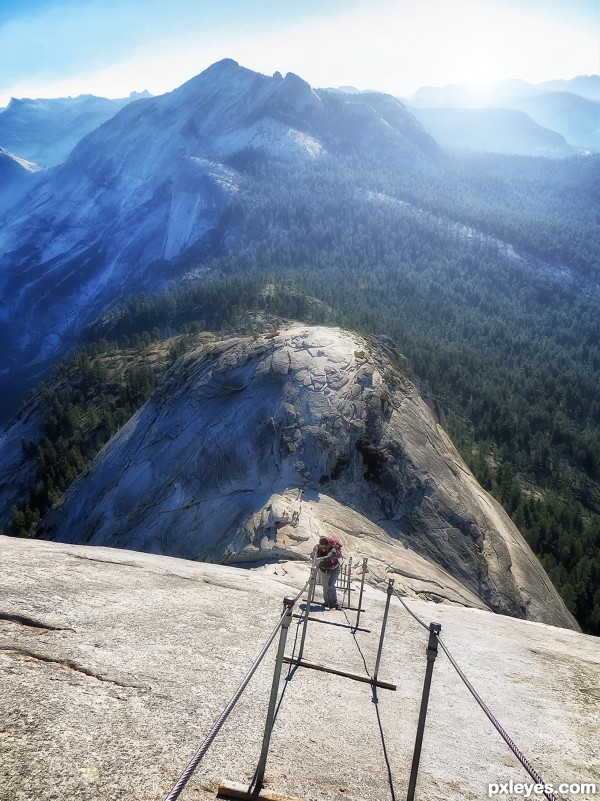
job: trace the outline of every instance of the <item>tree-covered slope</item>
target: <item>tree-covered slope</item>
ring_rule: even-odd
[[[600,405],[596,394],[600,381],[600,321],[598,195],[600,159],[555,161],[490,157],[457,158],[423,171],[395,173],[391,168],[381,169],[372,161],[353,162],[354,172],[306,166],[292,185],[284,170],[247,156],[246,175],[270,190],[238,207],[239,233],[235,248],[203,267],[228,276],[238,310],[261,305],[260,292],[234,281],[271,279],[297,289],[273,295],[279,314],[347,325],[362,331],[389,334],[412,361],[414,370],[439,400],[449,431],[481,482],[499,498],[530,541],[584,629],[600,632]],[[177,308],[189,322],[198,306],[211,313],[198,299],[204,289],[192,284],[173,295],[131,306],[111,323],[122,332],[137,318],[146,325],[165,325]],[[201,266],[189,254],[189,268]]]

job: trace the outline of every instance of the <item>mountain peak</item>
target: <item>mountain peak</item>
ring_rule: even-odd
[[[9,102],[6,107],[3,111],[7,111],[9,110],[13,111],[33,102],[32,100],[25,98],[17,98],[13,96],[10,98]]]
[[[340,102],[340,95],[315,90],[295,73],[273,78],[240,66],[233,59],[223,59],[172,92],[118,109],[105,99],[93,120],[96,129],[79,141],[59,170],[44,178],[1,230],[0,256],[2,281],[27,285],[11,294],[13,306],[25,305],[32,324],[0,329],[0,367],[28,374],[72,344],[83,328],[110,303],[114,305],[133,293],[160,286],[180,276],[174,260],[191,247],[205,248],[213,256],[226,226],[233,227],[225,218],[245,180],[244,160],[250,157],[271,158],[295,164],[329,153],[367,152],[384,161],[436,159],[439,148],[410,114],[401,111],[400,103],[387,96]],[[58,163],[56,153],[19,152],[11,141],[0,139],[5,147],[45,167]],[[39,130],[49,131],[53,110],[48,101],[35,112]],[[78,124],[71,102],[67,130],[75,130]],[[159,259],[170,265],[156,275],[151,265]],[[35,275],[21,268],[32,259],[36,262]],[[86,204],[73,202],[84,191],[89,193]],[[64,272],[71,280],[56,280]],[[44,224],[37,219],[43,207]],[[11,115],[1,115],[6,126]],[[52,272],[43,268],[52,261]],[[52,338],[41,333],[52,329]],[[22,120],[19,131],[28,130]]]
[[[239,63],[233,59],[228,57],[226,57],[216,62],[215,62],[209,67],[204,71],[212,70],[216,71],[226,69],[240,69]]]
[[[296,74],[292,72],[287,72],[284,81],[290,84],[295,85],[310,86],[310,84],[306,81]]]
[[[151,93],[145,88],[142,92],[133,91],[128,95],[128,99],[132,101],[140,99],[148,98],[152,97]]]
[[[240,66],[238,62],[230,58],[224,58],[214,63],[200,73],[200,75],[214,77],[217,75],[230,75],[237,72],[246,70],[246,68]]]
[[[197,92],[204,92],[211,93],[221,88],[240,87],[240,79],[242,82],[259,74],[241,66],[234,60],[228,57],[214,63],[166,95],[174,101],[182,100],[185,102],[197,96]]]

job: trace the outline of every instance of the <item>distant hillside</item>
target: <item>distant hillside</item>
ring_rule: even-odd
[[[492,108],[480,109],[445,108],[420,108],[408,106],[410,110],[442,147],[454,150],[562,158],[576,154],[577,149],[569,145],[561,134],[540,125],[524,112],[511,109]]]
[[[526,98],[515,98],[508,101],[515,108],[519,108],[527,114],[540,125],[557,132],[563,136],[569,145],[590,150],[594,152],[600,152],[600,101],[593,101],[568,92],[555,92],[536,95]]]
[[[571,155],[576,148],[600,153],[600,76],[582,76],[570,81],[555,81],[534,85],[521,81],[506,81],[487,87],[464,84],[435,87],[422,87],[407,102],[417,117],[428,124],[424,126],[442,143],[446,141],[453,147],[459,147],[463,138],[465,149],[559,157]],[[500,110],[517,110],[525,113],[546,132],[536,131],[530,121],[528,132],[524,121],[519,122],[507,114],[503,117]],[[557,138],[552,142],[549,131],[564,138],[565,144]],[[480,109],[483,113],[468,115],[466,110]]]
[[[600,103],[600,75],[583,75],[570,79],[566,79],[543,82],[535,87],[537,93],[548,92],[568,92],[597,103]]]
[[[114,100],[88,95],[82,95],[74,98],[46,99],[20,99],[12,98],[8,106],[0,111],[0,145],[21,157],[46,168],[63,162],[80,139],[109,119],[119,110],[129,103],[143,96],[132,94],[129,98]]]

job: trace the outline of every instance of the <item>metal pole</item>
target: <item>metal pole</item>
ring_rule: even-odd
[[[345,591],[346,581],[346,565],[344,564],[340,566],[340,571],[337,578],[335,585],[337,591],[343,591],[342,600],[342,604],[343,606],[346,590]]]
[[[309,583],[309,588],[307,598],[307,603],[304,618],[302,635],[298,655],[298,662],[302,659],[303,652],[307,629],[308,619],[315,592],[317,573],[317,567],[314,563],[311,569],[311,573]]]
[[[348,563],[347,576],[347,580],[344,589],[344,605],[350,608],[351,602],[351,584],[352,562],[352,557],[350,557]],[[345,600],[347,594],[347,603]]]
[[[387,593],[387,598],[382,625],[378,650],[373,678],[375,681],[377,678],[383,645],[387,620],[391,598],[393,591],[394,579],[389,579]]]
[[[275,709],[282,667],[288,629],[291,623],[294,600],[289,598],[284,598],[283,603],[286,611],[281,624],[280,636],[268,709],[259,764],[257,768],[253,794],[258,794],[262,788],[271,735],[274,722]]]
[[[423,737],[426,719],[429,695],[433,669],[438,650],[438,637],[441,630],[441,624],[431,622],[429,628],[429,639],[427,647],[427,662],[416,737],[407,797],[407,801],[414,801],[417,778]]]
[[[356,618],[355,629],[357,629],[359,625],[364,587],[366,572],[367,574],[367,564],[368,560],[367,558],[363,558],[361,583],[359,595],[357,616]]]

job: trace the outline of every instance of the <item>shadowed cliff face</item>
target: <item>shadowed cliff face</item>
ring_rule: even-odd
[[[297,327],[255,339],[232,339],[191,353],[176,363],[148,402],[97,457],[90,471],[75,482],[61,506],[48,514],[45,536],[67,542],[114,546],[207,561],[244,562],[273,558],[305,559],[322,531],[339,534],[353,555],[367,554],[405,578],[407,590],[440,600],[447,599],[521,617],[577,628],[527,545],[503,511],[476,483],[414,386],[402,375],[397,358],[374,340],[333,329]]]

